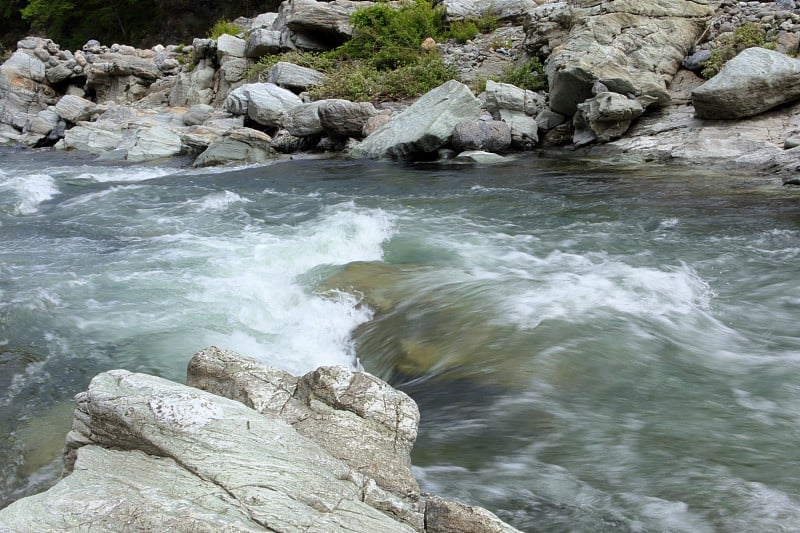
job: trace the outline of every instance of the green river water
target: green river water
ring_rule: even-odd
[[[264,167],[199,171],[173,165],[112,167],[62,153],[0,152],[0,506],[55,483],[60,468],[59,451],[70,422],[72,397],[103,369],[124,368],[182,381],[190,355],[211,343],[227,347],[297,374],[327,363],[367,369],[409,393],[420,405],[422,421],[414,456],[415,472],[423,489],[484,506],[523,531],[656,532],[800,531],[800,189],[783,188],[774,180],[665,166],[632,168],[589,161],[567,162],[531,156],[497,167],[437,167],[334,160],[292,161]]]

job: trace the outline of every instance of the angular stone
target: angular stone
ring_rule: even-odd
[[[217,40],[217,56],[220,61],[228,57],[237,58],[245,58],[246,41],[241,38],[223,33]]]
[[[448,20],[475,20],[487,15],[494,17],[499,21],[508,22],[520,22],[525,19],[529,11],[537,7],[537,2],[533,0],[494,0],[490,2],[483,0],[444,0],[440,3],[444,6]]]
[[[481,111],[480,101],[474,96],[466,86],[457,81],[451,80],[425,94],[405,110],[391,119],[388,123],[374,132],[351,151],[352,156],[359,158],[386,158],[403,159],[412,158],[418,155],[434,152],[449,142],[456,124],[466,120],[475,120],[480,117]]]
[[[517,150],[532,150],[538,142],[539,125],[537,119],[527,114],[516,111],[505,110],[501,110],[500,115],[501,120],[509,126],[511,134],[511,147]]]
[[[89,125],[78,125],[66,131],[64,139],[64,148],[84,151],[95,154],[99,154],[116,149],[124,139],[122,133],[118,131],[112,131]]]
[[[287,89],[297,93],[305,91],[312,87],[322,85],[326,78],[325,74],[313,69],[286,62],[278,62],[268,72],[266,81]]]
[[[236,89],[229,94],[224,103],[225,109],[235,115],[246,115],[253,120],[265,126],[277,128],[282,127],[287,113],[293,108],[302,104],[300,98],[290,91],[269,83],[254,83],[244,85]]]
[[[214,111],[212,106],[205,104],[195,104],[182,115],[182,121],[187,126],[200,125],[210,119]]]
[[[320,135],[325,131],[322,125],[319,114],[319,108],[326,100],[321,100],[313,102],[299,105],[291,109],[287,114],[284,125],[287,131],[291,134],[300,137],[306,137]]]
[[[485,92],[486,94],[486,108],[496,120],[500,119],[500,111],[505,110],[521,112],[529,115],[534,116],[540,112],[545,108],[545,97],[533,91],[522,89],[511,84],[503,83],[499,83],[492,80],[487,80]]]
[[[250,32],[246,41],[245,56],[249,58],[259,58],[265,55],[278,53],[281,49],[281,32],[269,29],[257,28]]]
[[[150,161],[174,156],[180,154],[182,149],[181,137],[168,128],[161,126],[155,125],[148,127],[142,127],[136,130],[133,135],[133,145],[127,149],[126,160],[135,162]]]
[[[737,119],[756,115],[780,105],[800,98],[800,60],[787,57],[781,53],[761,48],[755,47],[746,49],[725,64],[719,73],[692,92],[692,99],[697,117],[707,119]]]
[[[574,144],[582,145],[595,139],[599,142],[609,142],[620,138],[628,129],[633,121],[641,115],[644,110],[641,104],[637,101],[616,93],[608,92],[603,92],[577,106],[578,110],[574,118],[575,130]],[[591,132],[584,131],[588,128]]]
[[[194,162],[193,166],[200,167],[219,165],[230,163],[263,163],[269,160],[272,155],[270,148],[271,137],[260,131],[245,127],[235,128],[227,131],[218,139],[211,143],[208,147]]]
[[[705,0],[615,0],[596,4],[580,13],[565,42],[554,51],[547,61],[546,70],[550,88],[550,109],[566,116],[574,115],[578,104],[592,97],[592,86],[598,80],[611,91],[640,98],[644,105],[667,103],[669,97],[666,86],[705,27],[705,22],[713,12]]]
[[[89,120],[93,114],[97,113],[98,106],[92,102],[84,98],[74,95],[65,95],[55,104],[55,110],[62,119],[74,123]]]

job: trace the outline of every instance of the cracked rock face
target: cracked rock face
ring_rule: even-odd
[[[703,30],[705,23],[713,12],[706,0],[616,0],[609,2],[586,0],[581,2],[581,8],[572,10],[574,23],[564,43],[554,50],[547,63],[547,72],[550,88],[550,109],[566,116],[574,115],[579,104],[591,97],[593,84],[599,81],[611,91],[638,99],[643,106],[667,103],[669,96],[666,87]]]
[[[454,531],[496,532],[516,531],[486,510],[450,500],[421,494],[412,476],[409,454],[416,436],[419,414],[415,402],[372,375],[326,366],[299,378],[214,346],[196,354],[188,368],[189,387],[151,376],[116,369],[94,377],[87,391],[77,395],[73,426],[67,437],[65,478],[47,492],[19,500],[0,511],[0,530],[21,531],[125,530],[195,532],[238,531]]]

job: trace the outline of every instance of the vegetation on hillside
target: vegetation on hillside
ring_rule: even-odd
[[[704,78],[708,79],[716,75],[724,65],[728,61],[747,48],[756,47],[765,47],[769,48],[775,45],[766,42],[766,30],[762,25],[755,22],[749,22],[735,28],[731,36],[724,37],[717,47],[713,51],[711,56],[707,61],[703,62],[703,69],[701,73]]]

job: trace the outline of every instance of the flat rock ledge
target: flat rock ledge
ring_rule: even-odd
[[[76,396],[73,426],[66,440],[64,478],[48,491],[18,501],[0,511],[0,531],[172,531],[176,532],[313,531],[517,532],[487,510],[421,492],[411,472],[410,452],[417,434],[419,411],[412,399],[372,375],[336,367],[322,367],[299,378],[226,350],[211,346],[195,355],[190,362],[186,386],[149,375],[113,370],[94,377],[87,391]]]

